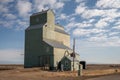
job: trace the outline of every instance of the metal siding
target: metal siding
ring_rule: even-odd
[[[25,31],[25,52],[24,67],[33,67],[40,66],[40,60],[46,60],[48,59],[44,56],[50,56],[50,67],[53,68],[57,66],[56,64],[57,60],[58,62],[61,61],[61,60],[64,56],[65,50],[68,49],[72,51],[69,47],[70,47],[70,36],[65,34],[67,33],[64,30],[64,28],[62,28],[59,26],[58,25],[59,29],[55,29],[56,26],[54,20],[55,22],[55,18],[53,12],[50,10],[47,11],[45,11],[35,14],[33,14],[30,18],[30,27],[28,27]],[[39,18],[40,21],[38,22],[36,22],[36,18]],[[51,48],[50,49],[47,53],[47,47]],[[72,68],[71,66],[72,64],[70,61],[69,67]],[[46,59],[41,59],[38,57],[42,56],[42,57]]]
[[[42,13],[44,14],[39,14],[35,16],[30,16],[30,25],[42,24],[47,22],[47,13]],[[39,21],[36,21],[36,19],[39,19]]]
[[[31,29],[33,30],[26,31],[25,34],[26,34],[25,37],[25,66],[28,66],[29,68],[29,64],[31,66],[37,66],[36,60],[36,56],[38,56],[41,52],[42,54],[42,45],[41,47],[42,35],[41,37],[42,33],[42,30],[40,29]]]

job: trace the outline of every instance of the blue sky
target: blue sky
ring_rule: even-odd
[[[39,12],[43,9],[46,10],[50,8],[51,10],[52,8],[55,13],[56,19],[56,23],[58,23],[65,27],[65,31],[69,33],[71,37],[71,47],[72,45],[72,39],[76,37],[76,51],[80,54],[81,58],[81,60],[84,60],[88,62],[86,63],[101,63],[116,64],[120,64],[120,57],[119,59],[120,53],[120,4],[120,0],[0,0],[0,64],[5,64],[10,63],[8,64],[20,63],[18,64],[23,63],[24,51],[24,31],[29,25],[29,16],[33,13]]]

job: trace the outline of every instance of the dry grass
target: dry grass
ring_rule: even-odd
[[[83,75],[86,76],[92,76],[103,75],[112,74],[117,72],[118,74],[120,71],[120,65],[107,65],[103,64],[105,65],[88,65],[87,69],[83,71]]]
[[[0,65],[0,80],[82,80],[93,77],[105,75],[117,73],[120,73],[120,66],[115,67],[117,66],[105,65],[88,65],[86,70],[83,70],[83,75],[82,77],[78,77],[77,74],[77,72],[66,71],[64,72],[47,71],[45,71],[40,70],[40,68],[32,68],[24,69],[22,65]]]
[[[11,70],[15,69],[19,67],[23,67],[23,65],[14,65],[9,64],[5,65],[0,65],[0,71],[3,70]]]

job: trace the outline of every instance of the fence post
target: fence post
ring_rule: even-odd
[[[83,67],[80,63],[78,66],[79,66],[78,75],[78,76],[82,76],[82,71]]]

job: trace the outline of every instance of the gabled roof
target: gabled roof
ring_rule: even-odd
[[[49,9],[47,10],[35,13],[32,14],[32,16],[34,16],[40,14],[46,13]]]
[[[64,28],[64,27],[57,23],[57,24],[54,25],[61,27],[62,28]]]
[[[73,57],[67,56],[63,57],[66,58],[70,60],[72,63],[73,61]],[[76,58],[74,58],[75,63],[76,62],[81,62]]]
[[[48,39],[44,39],[43,41],[53,47],[58,48],[71,50],[71,48],[70,48],[62,43],[61,43],[57,41]]]
[[[39,14],[47,13],[48,11],[52,11],[54,15],[54,13],[52,9],[47,9],[49,10],[43,10],[40,12],[34,13],[30,16],[40,15]]]
[[[54,31],[64,34],[69,35],[66,31],[65,33],[64,27],[58,24],[55,24],[55,30]]]
[[[56,28],[55,27],[55,31],[61,33],[68,35],[70,34],[67,33],[63,30]]]

